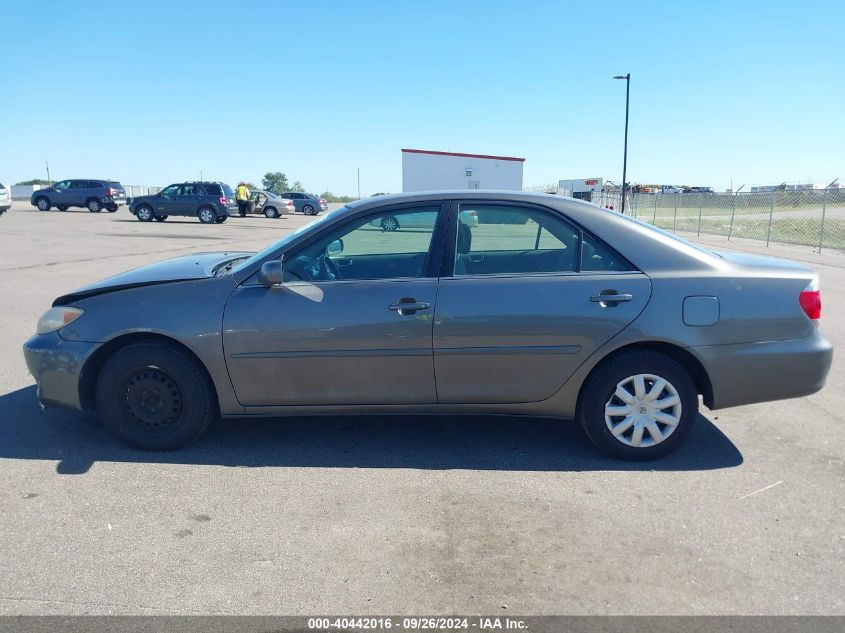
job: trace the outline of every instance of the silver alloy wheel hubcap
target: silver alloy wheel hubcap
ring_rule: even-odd
[[[642,448],[656,445],[664,441],[676,430],[682,416],[682,405],[678,391],[668,380],[653,374],[637,374],[626,378],[618,383],[614,392],[605,404],[605,421],[608,428],[616,439],[627,446]]]
[[[41,199],[39,199],[37,203],[37,205],[38,209],[43,211],[47,209],[47,204],[45,200]]]
[[[213,219],[211,211],[207,209],[204,209],[201,213],[201,219],[202,219],[207,222],[211,222]]]
[[[397,224],[395,220],[391,219],[385,219],[383,223],[383,226],[384,230],[388,231],[392,231],[396,230],[397,226],[395,225]]]
[[[138,210],[138,217],[142,219],[143,220],[147,220],[151,217],[151,213],[150,210],[145,207]]]
[[[91,201],[88,206],[90,211],[95,211],[99,210],[99,205],[95,201]]]

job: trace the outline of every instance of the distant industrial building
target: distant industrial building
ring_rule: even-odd
[[[603,191],[603,178],[588,178],[586,179],[572,179],[559,181],[559,190],[567,192],[572,197],[588,201],[592,201],[593,193]]]
[[[521,191],[523,187],[523,165],[526,158],[464,153],[420,150],[416,149],[402,149],[402,167],[403,191],[408,192],[452,189],[488,189]]]

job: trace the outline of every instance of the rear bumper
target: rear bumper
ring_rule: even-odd
[[[713,388],[713,409],[806,396],[819,391],[824,385],[831,365],[833,352],[832,345],[814,328],[813,334],[801,339],[755,343],[694,347],[688,349],[702,362],[708,374]]]
[[[92,353],[99,347],[99,343],[74,342],[66,341],[59,336],[56,331],[48,334],[32,336],[23,346],[24,357],[29,371],[36,380],[39,401],[45,405],[51,405],[79,410],[83,409],[80,399],[80,380],[83,366]]]

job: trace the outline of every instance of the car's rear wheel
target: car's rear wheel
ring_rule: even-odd
[[[400,228],[398,220],[394,216],[390,216],[382,219],[381,223],[381,227],[384,231],[389,232],[397,231]]]
[[[213,209],[209,207],[204,207],[198,210],[197,216],[201,223],[211,224],[216,222],[217,217]]]
[[[99,200],[94,199],[90,199],[86,204],[87,208],[88,208],[89,212],[95,213],[99,213],[102,209],[102,205]]]
[[[169,216],[167,215],[155,215],[154,219],[159,222],[162,222],[166,220]]]
[[[48,198],[42,196],[35,199],[35,204],[36,208],[40,211],[49,211],[51,207],[51,204]]]
[[[68,206],[66,205],[56,205],[58,210],[62,212],[66,211],[68,208]]]
[[[118,210],[118,206],[116,205],[109,205],[107,206],[107,210],[109,213],[113,213],[116,212]]]
[[[146,450],[173,450],[184,447],[198,438],[207,428],[217,414],[213,387],[199,364],[183,352],[166,344],[154,343],[136,343],[124,347],[106,361],[98,377],[96,388],[96,402],[99,415],[107,429],[129,445]]]
[[[265,217],[270,218],[278,218],[280,214],[279,213],[275,208],[271,207],[265,207],[264,209],[264,213]]]
[[[136,216],[139,221],[146,222],[152,221],[154,217],[154,213],[152,208],[145,205],[143,205],[136,208],[135,213]]]
[[[307,215],[314,215],[315,213],[314,207],[310,205],[305,205],[303,208],[303,213]]]
[[[228,218],[228,216],[217,216],[215,222],[219,224],[221,224],[225,222]]]
[[[617,458],[632,460],[647,460],[665,456],[677,448],[689,433],[698,415],[698,395],[693,380],[683,366],[663,354],[646,350],[625,352],[600,365],[592,374],[583,388],[579,400],[578,418],[591,441],[600,449]]]

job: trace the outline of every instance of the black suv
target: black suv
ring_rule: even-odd
[[[132,198],[129,202],[129,210],[141,221],[164,221],[170,216],[192,216],[207,224],[225,222],[230,213],[237,214],[237,206],[234,192],[227,184],[218,182],[199,182],[195,181],[169,185],[157,194]]]
[[[54,206],[61,211],[65,211],[70,207],[83,207],[94,213],[99,212],[104,208],[111,212],[117,211],[120,205],[126,204],[126,195],[123,186],[118,182],[106,180],[89,180],[76,179],[59,181],[50,187],[35,191],[31,197],[31,204],[41,211],[48,211]]]

